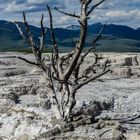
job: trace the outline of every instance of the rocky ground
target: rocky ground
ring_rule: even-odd
[[[98,123],[88,123],[91,121],[84,121],[83,125],[75,125],[77,126],[74,131],[70,132],[66,132],[52,139],[77,139],[81,140],[92,139],[98,140],[99,139],[113,139],[111,138],[122,134],[124,136],[129,140],[140,140],[140,54],[132,54],[106,53],[102,56],[109,59],[111,63],[111,73],[104,76],[95,81],[90,83],[79,90],[76,97],[78,101],[76,109],[82,107],[80,106],[89,107],[94,109],[89,110],[89,113],[94,113],[96,105],[93,103],[98,102],[104,102],[111,103],[111,107],[110,105],[109,108],[99,107],[102,108],[95,119],[98,120]],[[34,60],[34,58],[31,54],[27,54],[15,53],[8,52],[6,53],[0,53],[0,139],[5,140],[15,140],[50,139],[46,137],[51,129],[59,127],[59,124],[53,115],[53,112],[50,108],[50,104],[46,92],[45,87],[46,87],[44,78],[42,72],[38,69],[18,59],[14,56],[23,56],[31,60]],[[92,55],[89,55],[85,63],[88,64],[92,61]],[[120,140],[124,138],[121,136]]]

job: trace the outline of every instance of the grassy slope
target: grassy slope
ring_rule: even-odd
[[[97,42],[96,46],[98,51],[109,52],[140,52],[140,40],[136,40],[121,38],[119,38],[111,36],[103,36],[103,38],[99,41]],[[0,39],[0,51],[23,51],[30,52],[30,49],[27,47],[29,47],[25,41],[20,39],[15,39],[15,37],[10,35],[6,35],[8,36],[1,36]],[[60,48],[60,52],[66,52],[73,48],[73,44],[71,43],[71,39],[67,39],[61,40],[58,38],[57,39]],[[89,35],[88,34],[86,45],[86,47],[90,46],[90,43],[95,36]],[[47,46],[51,46],[51,42],[49,41],[46,42]],[[49,51],[50,53],[50,47],[48,50],[46,47],[45,51]],[[76,38],[75,39],[76,41]]]

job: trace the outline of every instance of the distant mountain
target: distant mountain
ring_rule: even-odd
[[[140,52],[140,29],[135,30],[127,26],[120,25],[108,24],[104,30],[102,39],[96,44],[97,48],[97,50],[101,51],[105,51],[126,52]],[[6,21],[0,20],[0,51],[22,50],[22,48],[27,48],[29,47],[27,43],[22,39],[14,23]],[[60,47],[60,50],[64,52],[72,48],[73,46],[72,42],[71,41],[72,39],[76,40],[79,35],[80,31],[80,27],[77,25],[71,25],[64,28],[55,28],[54,30],[56,37],[56,39]],[[94,39],[96,34],[98,34],[103,25],[100,23],[96,23],[88,26],[88,30],[87,39],[85,47],[89,47],[91,40],[93,40]],[[39,37],[41,34],[41,29],[30,25],[30,28],[36,43],[39,43]],[[50,34],[48,29],[46,40],[46,47],[50,48],[52,44]],[[24,25],[23,23],[19,23],[19,24],[22,29],[24,33],[25,31]]]
[[[70,25],[68,26],[64,29],[71,30],[80,30],[80,26],[78,25]]]
[[[139,28],[136,30],[131,28],[127,26],[122,25],[108,24],[105,28],[103,32],[103,34],[110,35],[117,37],[119,37],[131,39],[140,40],[140,28]],[[88,26],[88,32],[95,34],[98,34],[100,30],[103,26],[101,23],[94,23],[96,24],[92,24]],[[66,28],[66,29],[73,30],[73,26],[74,28],[74,30],[80,28],[78,25],[72,25],[67,27]]]
[[[138,31],[127,26],[122,25],[118,25],[111,24],[107,25],[107,26],[104,31],[104,34],[110,34],[114,36],[119,37],[131,39],[140,40],[140,32],[138,32]]]
[[[136,29],[136,30],[140,32],[140,27]]]

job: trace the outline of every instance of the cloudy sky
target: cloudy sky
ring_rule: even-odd
[[[79,0],[0,0],[0,20],[19,21],[23,20],[22,19],[22,12],[25,11],[30,24],[37,26],[39,26],[39,22],[41,15],[41,13],[44,13],[45,17],[45,25],[48,26],[48,15],[46,9],[46,4],[49,4],[52,9],[56,6],[57,7],[65,11],[79,13]],[[140,0],[106,0],[106,2],[96,9],[92,14],[89,23],[101,22],[104,23],[111,23],[118,24],[127,25],[133,28],[135,28],[140,27]],[[53,11],[53,18],[55,26],[66,26],[72,24],[78,24],[78,23],[75,18],[75,20],[61,14],[60,14],[54,10]],[[93,0],[93,4],[94,4],[100,0]]]

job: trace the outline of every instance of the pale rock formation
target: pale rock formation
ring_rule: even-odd
[[[118,77],[123,78],[131,78],[132,74],[132,71],[130,67],[124,67],[126,68],[122,67],[124,68],[114,68],[112,69],[112,73],[118,75]]]
[[[31,60],[35,60],[34,59],[31,54],[9,53],[1,53],[0,56],[0,121],[0,139],[7,140],[30,140],[34,139],[39,135],[46,132],[51,129],[58,126],[59,123],[53,115],[47,95],[46,87],[45,83],[45,79],[40,70],[12,57],[16,55],[25,57]],[[77,96],[77,106],[85,105],[91,101],[99,101],[104,100],[106,101],[113,98],[113,105],[111,104],[111,110],[104,110],[94,115],[101,114],[97,117],[112,118],[121,118],[125,119],[134,116],[140,112],[140,93],[139,95],[140,89],[140,54],[132,54],[106,53],[102,56],[109,59],[111,63],[111,73],[102,77],[93,83],[92,82],[84,87],[78,91]],[[70,135],[75,136],[75,139],[81,139],[78,137],[82,136],[85,138],[90,137],[97,138],[101,134],[103,134],[101,138],[111,138],[112,134],[112,130],[108,131],[108,127],[104,128],[98,130],[94,128],[94,125],[89,125],[85,126],[82,126],[75,129],[75,132],[71,132]],[[138,133],[133,133],[139,131],[140,125],[124,124],[125,127],[132,132],[132,133],[124,135],[130,140],[140,140]],[[86,60],[86,65],[90,65],[93,61],[92,53]],[[4,77],[4,73],[13,72],[13,71],[18,73],[14,74],[8,74],[8,76]],[[95,110],[90,109],[88,114],[94,114]],[[139,117],[135,122],[139,122],[140,121]],[[25,69],[25,73],[20,72]],[[118,134],[114,130],[114,135]],[[120,134],[120,131],[117,132]]]

